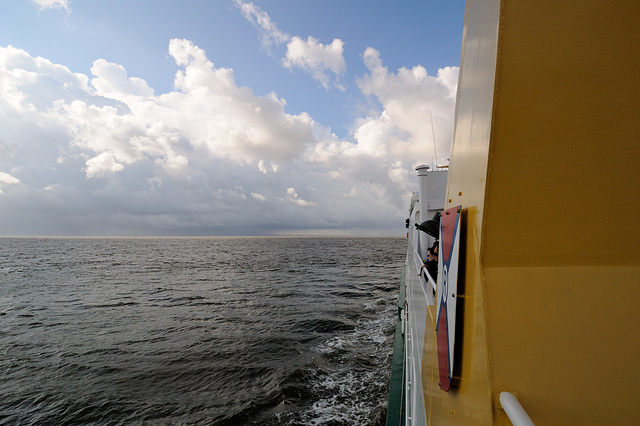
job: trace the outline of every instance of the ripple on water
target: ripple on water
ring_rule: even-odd
[[[152,423],[296,425],[301,424],[383,424],[388,382],[380,372],[389,372],[396,298],[405,239],[291,238],[196,238],[192,239],[4,239],[0,249],[0,268],[3,272],[0,296],[0,370],[3,374],[0,390],[0,424],[103,424]]]

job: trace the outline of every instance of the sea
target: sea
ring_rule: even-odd
[[[382,425],[385,420],[400,275],[406,254],[406,238],[303,237],[211,238],[0,238],[0,425],[126,424],[163,425]]]

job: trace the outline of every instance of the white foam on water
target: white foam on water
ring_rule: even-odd
[[[342,370],[325,377],[315,384],[314,390],[320,394],[325,395],[312,404],[302,415],[304,422],[310,424],[324,424],[331,421],[353,424],[362,424],[371,409],[370,402],[365,399],[367,384],[373,377],[373,372],[357,376],[351,372]]]
[[[330,422],[348,424],[366,424],[372,412],[386,401],[387,395],[385,391],[388,381],[386,372],[390,370],[389,354],[391,350],[391,340],[393,336],[388,334],[389,325],[393,319],[392,313],[385,310],[378,319],[363,318],[358,321],[354,330],[348,333],[338,333],[315,348],[318,353],[332,356],[331,372],[321,371],[312,387],[317,399],[302,414],[302,419],[305,424],[318,425]],[[379,308],[381,304],[375,302],[370,304]],[[372,364],[369,366],[362,366],[362,362]]]

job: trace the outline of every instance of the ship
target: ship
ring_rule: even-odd
[[[454,126],[448,168],[417,166],[418,192],[412,197],[407,224],[407,255],[402,275],[386,425],[509,425],[640,424],[640,109],[640,1],[474,0],[466,3]],[[437,274],[433,277],[425,263],[435,240],[439,251]]]

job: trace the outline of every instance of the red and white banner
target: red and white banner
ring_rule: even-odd
[[[437,301],[436,333],[440,386],[443,391],[447,392],[450,388],[453,372],[456,313],[456,304],[460,230],[460,217],[461,205],[442,212],[440,222],[440,233],[437,290],[436,295]]]

